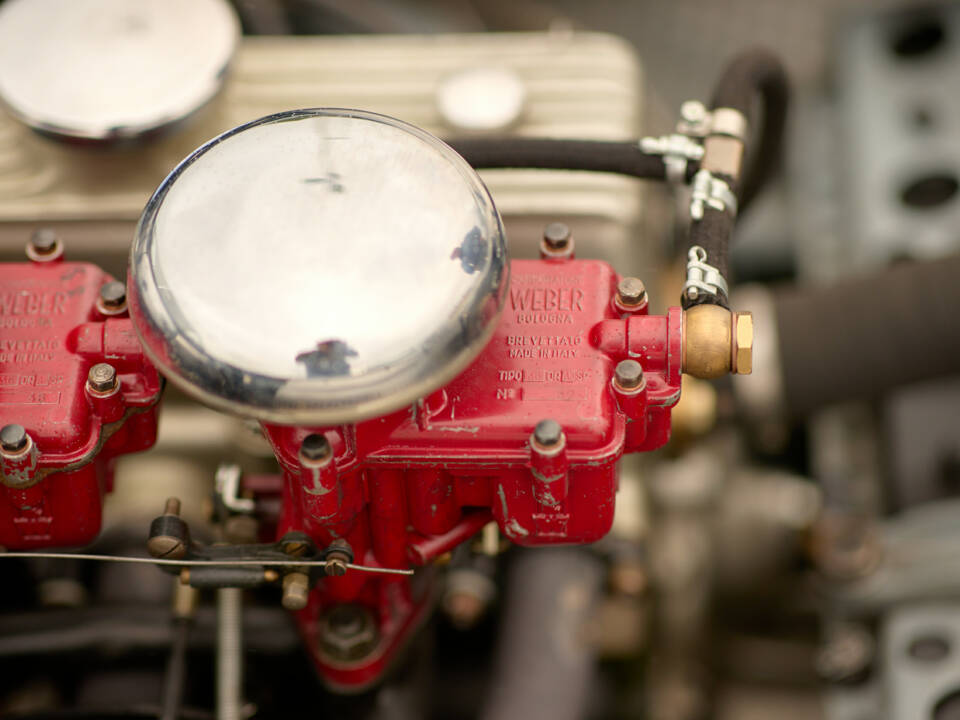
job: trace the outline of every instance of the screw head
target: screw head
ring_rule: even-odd
[[[47,255],[55,252],[58,245],[58,238],[54,230],[50,228],[40,228],[33,233],[30,240],[30,245],[34,252],[39,255]]]
[[[644,381],[643,369],[640,363],[635,360],[630,359],[619,362],[615,369],[615,382],[620,388],[629,390],[641,387]]]
[[[111,365],[107,363],[99,363],[90,368],[88,375],[88,384],[91,389],[97,392],[104,393],[109,392],[116,388],[118,379],[116,369]]]
[[[544,419],[537,423],[533,433],[533,438],[536,443],[544,447],[551,447],[555,446],[561,442],[563,438],[563,431],[561,426],[557,421],[550,419]]]
[[[547,225],[544,230],[543,239],[545,244],[550,248],[554,250],[561,250],[567,247],[571,239],[572,234],[569,228],[566,224],[559,222],[554,222]]]
[[[332,449],[326,436],[320,433],[312,433],[304,438],[301,444],[300,453],[303,458],[310,461],[317,462],[322,461],[330,457],[332,453]]]
[[[126,302],[126,289],[124,283],[117,281],[111,281],[101,287],[99,296],[103,306],[109,309],[116,309],[124,306]]]
[[[186,553],[186,545],[183,539],[170,535],[159,535],[148,539],[147,544],[147,548],[150,555],[155,558],[174,559],[181,559]]]
[[[617,296],[620,303],[626,306],[638,306],[643,304],[647,299],[647,295],[644,283],[640,279],[633,277],[625,277],[619,282],[617,290]]]
[[[29,438],[25,429],[22,425],[16,424],[9,424],[0,429],[0,447],[3,451],[10,452],[16,452],[22,450],[27,444]]]

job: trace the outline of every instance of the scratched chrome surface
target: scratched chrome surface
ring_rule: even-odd
[[[426,132],[385,116],[353,110],[320,109],[279,113],[245,125],[210,141],[185,160],[161,185],[146,207],[132,248],[130,274],[131,315],[149,353],[167,377],[196,398],[219,409],[278,423],[333,424],[375,416],[397,409],[441,386],[466,366],[485,345],[498,319],[509,272],[504,231],[491,197],[475,172],[451,149]]]

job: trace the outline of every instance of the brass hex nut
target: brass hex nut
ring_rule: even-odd
[[[734,313],[732,352],[732,371],[736,374],[752,374],[752,353],[754,338],[753,318],[750,312]]]

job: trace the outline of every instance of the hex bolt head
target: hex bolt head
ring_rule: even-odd
[[[559,222],[554,222],[547,225],[544,230],[543,237],[544,242],[551,250],[562,250],[566,248],[570,242],[572,235],[570,229],[566,224]]]
[[[331,456],[332,450],[330,444],[325,435],[318,433],[314,433],[306,436],[302,442],[300,449],[300,454],[303,459],[313,462],[320,462],[325,460]]]
[[[631,307],[643,305],[647,300],[647,295],[644,283],[640,279],[633,277],[625,277],[619,283],[617,289],[617,298],[621,305]]]
[[[0,447],[3,451],[12,453],[22,450],[28,443],[29,437],[24,427],[18,424],[9,424],[0,429]]]
[[[111,391],[117,387],[118,382],[118,378],[116,370],[113,366],[107,363],[99,363],[90,368],[88,375],[88,384],[91,390],[100,393],[106,393]]]
[[[376,648],[379,638],[378,628],[372,614],[367,608],[356,605],[338,605],[330,609],[321,617],[319,630],[321,648],[326,653],[340,660],[357,660],[364,657]]]
[[[58,247],[58,238],[54,230],[50,228],[40,228],[33,233],[30,239],[30,248],[38,255],[49,255],[54,253]]]
[[[754,333],[752,313],[747,312],[734,313],[732,338],[733,342],[732,353],[732,369],[735,374],[752,374],[752,353]]]
[[[309,578],[305,573],[299,572],[290,572],[283,577],[282,588],[282,605],[285,609],[294,611],[303,609],[307,606],[310,589]]]
[[[552,419],[544,419],[536,424],[533,434],[533,438],[536,443],[543,447],[553,447],[560,443],[563,439],[563,431],[561,425],[556,421]]]
[[[126,302],[126,289],[124,283],[117,281],[111,281],[102,286],[99,294],[100,300],[104,307],[110,309],[117,309],[123,307]]]
[[[614,379],[617,386],[623,389],[628,390],[636,389],[642,386],[644,379],[643,370],[641,364],[635,360],[630,359],[621,361],[616,367]]]

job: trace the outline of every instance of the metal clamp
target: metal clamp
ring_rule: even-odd
[[[702,246],[692,246],[688,252],[688,256],[686,281],[683,288],[683,293],[689,300],[697,300],[701,291],[710,294],[717,296],[721,294],[727,296],[729,292],[727,282],[717,268],[707,263],[707,252]]]
[[[695,221],[702,220],[704,213],[704,205],[719,211],[729,211],[736,216],[738,205],[737,200],[729,185],[724,181],[714,177],[709,170],[702,169],[697,172],[693,180],[690,207],[691,218]]]
[[[744,115],[738,110],[726,107],[716,108],[712,111],[708,110],[702,102],[695,100],[688,100],[681,105],[680,114],[681,118],[678,122],[676,132],[690,137],[702,139],[709,135],[722,135],[732,137],[744,141],[747,131],[747,121]]]
[[[685,181],[689,161],[700,161],[704,154],[704,148],[699,142],[684,134],[675,133],[658,137],[645,137],[640,140],[639,145],[642,151],[649,154],[663,156],[667,180],[673,183],[681,183]]]

